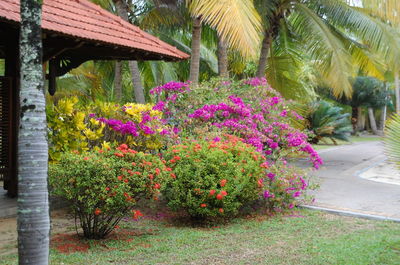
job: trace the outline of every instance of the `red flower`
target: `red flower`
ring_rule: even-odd
[[[258,185],[259,187],[263,187],[263,179],[259,179],[258,181]]]
[[[124,179],[124,182],[127,183],[130,181],[128,179]]]
[[[165,168],[166,171],[172,171],[172,169],[170,168]]]
[[[154,175],[153,174],[149,174],[148,177],[151,179],[149,180],[153,180],[154,179]]]
[[[144,215],[138,210],[134,210],[132,211],[133,215],[133,219],[137,219],[142,216]]]
[[[222,194],[218,194],[216,197],[217,200],[222,200],[223,199],[223,195]]]
[[[156,175],[159,175],[160,174],[160,170],[161,169],[157,168],[154,170],[156,171]]]
[[[95,215],[97,215],[101,214],[102,211],[100,209],[96,208],[94,212]]]
[[[202,208],[208,207],[207,206],[207,204],[203,203],[199,206]]]
[[[223,196],[227,196],[227,192],[226,191],[222,191],[219,193]]]
[[[111,189],[108,187],[106,187],[105,190],[108,191]]]
[[[119,225],[115,225],[114,227],[115,229],[119,229],[121,227]]]
[[[89,161],[89,157],[84,157],[83,160],[87,161],[88,159]]]
[[[174,156],[174,158],[173,159],[177,161],[181,159],[181,157],[179,156]]]
[[[104,153],[104,150],[100,149],[98,152],[101,154]]]
[[[220,208],[219,211],[220,213],[224,213],[224,209],[222,208]]]
[[[132,162],[132,166],[136,166],[136,163],[134,162]]]
[[[213,196],[216,192],[216,190],[212,189],[214,190],[210,190],[209,195]]]
[[[161,187],[162,186],[158,183],[157,182],[154,186],[155,189],[160,189]]]
[[[115,153],[114,155],[118,157],[124,157],[124,154],[120,153]]]
[[[128,147],[126,144],[121,144],[117,149],[125,150],[129,148]]]
[[[118,180],[122,180],[124,178],[121,176],[117,176]]]
[[[220,181],[220,186],[223,187],[226,185],[227,181],[228,180],[224,179]]]
[[[174,179],[176,179],[176,175],[173,173],[171,173],[170,176]]]

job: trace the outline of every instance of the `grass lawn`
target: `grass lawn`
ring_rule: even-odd
[[[97,241],[86,241],[79,243],[73,233],[52,236],[51,264],[308,264],[400,264],[400,224],[396,223],[373,221],[338,216],[307,210],[299,210],[290,215],[269,218],[261,216],[237,219],[231,223],[214,227],[195,227],[188,225],[180,225],[169,218],[145,218],[139,221],[127,220],[122,223],[119,232],[107,240]],[[0,257],[0,264],[16,264],[16,254]],[[82,246],[80,251],[67,254],[58,251],[73,244]],[[63,242],[68,239],[72,241]]]
[[[375,136],[351,136],[349,142],[344,141],[340,140],[337,140],[337,145],[336,145],[329,139],[328,138],[321,141],[320,142],[319,144],[315,145],[313,145],[313,148],[318,151],[319,150],[330,148],[341,145],[348,145],[354,143],[362,142],[377,141],[382,141],[383,139],[383,137]]]

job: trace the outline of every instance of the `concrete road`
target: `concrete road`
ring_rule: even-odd
[[[380,142],[364,142],[323,150],[319,152],[324,161],[324,165],[315,173],[320,179],[320,189],[313,193],[316,199],[313,205],[323,207],[339,210],[344,210],[395,218],[400,218],[400,185],[389,184],[381,183],[360,178],[358,175],[361,171],[378,164],[385,159],[383,152],[383,144]]]

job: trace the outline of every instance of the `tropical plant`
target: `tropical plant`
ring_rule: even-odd
[[[246,56],[254,54],[257,48],[259,41],[259,36],[257,32],[260,25],[260,20],[251,0],[234,0],[224,1],[208,0],[204,1],[192,0],[152,0],[154,8],[150,13],[149,18],[145,19],[142,25],[156,29],[166,29],[161,25],[166,22],[166,17],[172,17],[167,24],[176,28],[176,25],[184,23],[191,26],[192,36],[191,59],[189,79],[194,83],[197,83],[199,79],[199,71],[200,47],[203,24],[208,24],[210,27],[215,28],[219,35],[221,40],[230,46],[240,50]],[[178,12],[180,19],[176,19]]]
[[[384,141],[385,141],[385,149],[387,154],[392,161],[400,168],[400,119],[400,115],[396,114],[394,114],[387,124]]]
[[[19,51],[20,51],[21,81],[19,98],[20,102],[20,115],[18,143],[18,248],[19,264],[31,264],[46,265],[49,261],[50,218],[49,214],[47,174],[48,153],[46,117],[45,110],[45,100],[43,89],[42,45],[41,24],[42,1],[30,0],[20,0],[20,6],[21,22]]]
[[[342,108],[335,106],[328,102],[324,101],[316,101],[309,105],[309,111],[305,118],[307,121],[307,127],[311,134],[308,140],[310,143],[317,144],[321,139],[325,138],[329,138],[336,144],[335,138],[336,139],[348,141],[348,137],[352,131],[352,128],[349,117],[351,115],[348,113],[342,113]]]
[[[94,239],[101,239],[108,235],[128,213],[132,213],[134,218],[138,218],[138,212],[133,209],[139,199],[146,198],[157,199],[166,174],[165,167],[158,156],[135,151],[123,144],[115,149],[102,149],[96,152],[84,153],[65,153],[59,162],[50,166],[50,183],[54,194],[60,196],[69,202],[82,230],[85,238]]]
[[[312,189],[309,179],[305,171],[299,168],[280,163],[281,164],[268,165],[266,177],[263,180],[263,189],[262,198],[266,204],[266,208],[271,211],[274,211],[286,209],[291,209],[301,203],[300,198],[306,199],[306,195],[307,189]]]
[[[164,154],[165,159],[167,160],[166,165],[172,169],[170,179],[162,190],[169,207],[176,211],[183,210],[192,217],[203,219],[215,217],[231,217],[237,214],[240,208],[258,199],[262,186],[262,180],[264,177],[263,158],[251,145],[245,144],[238,138],[234,136],[226,135],[210,141],[194,141],[191,139],[179,145],[171,146]]]
[[[335,96],[345,95],[351,98],[352,90],[348,77],[355,74],[354,70],[358,70],[356,65],[363,70],[366,74],[383,78],[383,72],[380,68],[380,61],[373,55],[384,53],[389,47],[394,48],[397,44],[397,36],[388,25],[368,14],[364,9],[352,6],[342,0],[328,0],[306,1],[294,0],[289,1],[283,0],[256,0],[256,6],[263,18],[264,30],[264,38],[261,50],[257,76],[265,76],[266,67],[269,63],[275,71],[276,78],[268,77],[273,87],[280,91],[279,83],[272,83],[275,79],[280,80],[284,77],[293,75],[294,70],[287,71],[300,60],[304,61],[313,66],[318,78],[324,83],[330,86]],[[276,60],[281,61],[279,69],[273,64]],[[275,49],[282,50],[279,54]],[[300,52],[301,56],[295,56]]]

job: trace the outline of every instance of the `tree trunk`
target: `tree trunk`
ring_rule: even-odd
[[[229,78],[228,65],[228,49],[226,44],[222,39],[220,36],[218,39],[218,73],[220,77],[225,78]]]
[[[139,68],[138,67],[137,61],[129,61],[129,66],[131,73],[132,80],[134,91],[135,99],[137,103],[145,103],[144,88],[141,81]],[[113,0],[114,4],[115,4],[118,15],[124,20],[129,22],[128,15],[128,8],[126,3],[125,0]]]
[[[48,264],[49,258],[49,241],[50,225],[47,178],[48,156],[47,131],[45,108],[45,98],[43,93],[42,56],[41,23],[41,1],[33,0],[21,0],[20,60],[21,70],[20,109],[20,124],[18,140],[18,244],[19,264],[33,264],[37,265]]]
[[[395,105],[396,109],[396,113],[399,114],[400,114],[400,85],[399,74],[397,70],[396,70],[394,74],[395,78],[395,100],[396,104]]]
[[[193,26],[192,35],[191,52],[190,71],[190,75],[189,80],[195,85],[197,84],[199,80],[200,60],[201,33],[202,27],[201,19],[198,17],[194,18],[193,19]]]
[[[358,114],[357,107],[352,107],[352,116],[351,121],[353,129],[353,133],[354,135],[356,134],[358,130],[357,125],[358,116],[357,116]]]
[[[145,102],[145,100],[144,89],[141,81],[140,72],[137,61],[129,61],[129,67],[131,71],[133,85],[134,87],[134,93],[137,104],[138,103],[144,104]]]
[[[364,128],[363,115],[362,111],[362,107],[357,107],[357,120],[356,125],[357,131],[362,131]]]
[[[114,84],[114,90],[115,100],[119,102],[121,100],[122,96],[122,65],[121,61],[116,61],[115,65]]]
[[[265,77],[265,72],[267,63],[268,55],[270,48],[271,43],[272,41],[272,37],[269,30],[267,29],[265,32],[263,42],[262,40],[262,45],[260,53],[259,62],[256,75],[257,77],[262,78],[260,77]]]
[[[379,126],[379,130],[383,132],[385,128],[385,125],[387,113],[387,107],[386,105],[382,107],[380,119]]]
[[[378,132],[375,118],[374,113],[374,112],[373,108],[369,107],[368,109],[368,113],[371,129],[373,133],[373,134],[378,135]]]

